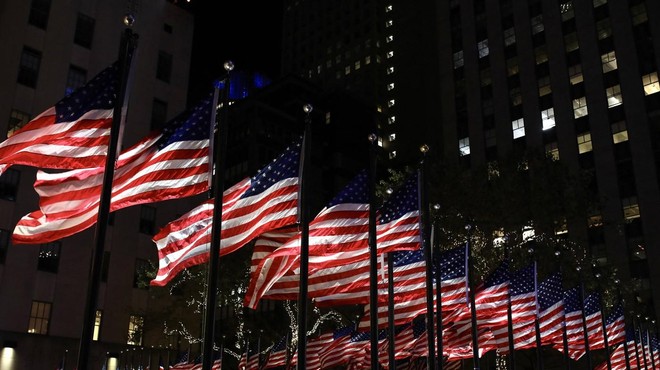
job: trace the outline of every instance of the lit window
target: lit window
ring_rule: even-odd
[[[496,130],[494,129],[489,129],[484,132],[485,139],[485,143],[486,147],[492,147],[496,146]]]
[[[507,69],[507,74],[508,76],[512,76],[518,74],[519,70],[519,67],[517,57],[512,57],[506,61]]]
[[[51,313],[52,303],[48,302],[38,301],[32,301],[31,309],[30,312],[29,323],[27,332],[33,334],[40,334],[47,335],[49,330],[49,324]]]
[[[548,56],[547,49],[546,45],[542,45],[534,49],[536,64],[538,65],[548,61]]]
[[[606,73],[617,69],[617,63],[616,58],[615,51],[612,51],[601,55],[601,57],[603,73]]]
[[[620,201],[622,201],[623,215],[625,220],[631,220],[640,217],[640,213],[637,197],[631,197],[625,198]]]
[[[395,123],[396,119],[396,117],[395,116],[392,116],[388,117],[388,124],[392,124]]]
[[[392,42],[394,37],[392,36],[394,35],[388,35],[386,38],[386,42],[388,43]]]
[[[7,134],[7,138],[11,137],[15,132],[24,126],[29,122],[31,117],[28,113],[24,112],[14,109],[11,110]]]
[[[351,68],[350,66],[346,66],[344,72],[345,75],[347,75],[351,73]]]
[[[649,74],[642,76],[642,81],[644,88],[645,95],[649,95],[657,93],[660,89],[657,72],[654,72]]]
[[[144,324],[144,317],[136,315],[130,315],[129,319],[128,336],[127,344],[140,346],[142,344]]]
[[[645,22],[648,21],[648,18],[645,4],[643,2],[641,3],[631,7],[630,10],[633,25],[637,25]]]
[[[392,5],[387,5],[385,11],[388,12],[392,11],[393,8]]]
[[[616,144],[627,141],[628,140],[628,136],[626,122],[624,121],[620,121],[612,124],[611,127],[613,138],[613,143]]]
[[[397,134],[394,133],[390,134],[388,138],[390,142],[395,141],[396,139],[396,135]]]
[[[569,2],[562,3],[560,6],[561,15],[562,21],[566,21],[573,18],[574,16],[574,10],[572,1],[567,1]]]
[[[454,69],[456,69],[462,67],[464,64],[463,51],[461,50],[453,54],[453,61]]]
[[[588,109],[587,104],[586,97],[580,97],[582,98],[573,99],[574,118],[579,118],[588,115]]]
[[[394,83],[388,83],[387,86],[387,90],[390,91],[394,89]]]
[[[380,55],[376,55],[376,63],[381,63],[381,60]]]
[[[390,152],[389,153],[389,159],[393,159],[396,158],[397,153],[396,151],[392,151]]]
[[[573,85],[575,85],[583,82],[583,76],[582,71],[581,64],[576,64],[578,65],[570,66],[568,70],[570,82]]]
[[[607,3],[607,0],[593,0],[593,7],[596,8]]]
[[[396,100],[392,99],[388,101],[388,107],[393,107],[395,105],[395,101]]]
[[[484,40],[479,41],[477,45],[478,51],[478,57],[481,58],[485,57],[489,55],[489,52],[488,39],[484,39]]]
[[[589,132],[586,132],[586,133],[578,135],[577,138],[578,150],[579,154],[581,154],[592,151],[593,147],[592,146],[591,136]]]
[[[555,121],[554,108],[548,108],[548,109],[541,111],[542,127],[544,131],[552,128],[555,127]]]
[[[553,142],[545,145],[545,151],[548,156],[554,160],[559,160],[559,151],[557,142]]]
[[[325,122],[326,124],[330,124],[331,122],[331,112],[326,112],[325,115]]]
[[[524,118],[519,118],[519,119],[513,120],[512,123],[513,139],[516,139],[525,136]]]
[[[361,66],[361,62],[359,60],[354,63],[354,68],[355,70],[359,70]]]
[[[505,46],[513,45],[516,41],[515,34],[515,29],[512,27],[503,31],[504,35],[504,42]]]
[[[466,138],[459,139],[458,145],[459,147],[459,152],[461,156],[469,155],[470,153],[470,148],[469,137],[464,137]]]
[[[365,64],[367,65],[371,63],[371,56],[365,56]]]
[[[530,19],[531,23],[532,33],[533,35],[544,31],[543,16],[540,14]]]
[[[61,248],[61,244],[58,240],[53,242],[45,243],[40,245],[39,253],[38,258],[38,270],[53,273],[58,273],[60,252]]]
[[[622,98],[621,90],[620,85],[616,85],[606,89],[606,92],[608,104],[608,108],[611,108],[622,104],[623,99]]]
[[[388,51],[386,55],[386,59],[387,57],[388,59],[393,57],[394,53],[393,51]]]
[[[391,27],[393,25],[393,21],[391,20],[387,20],[386,23],[386,28]]]
[[[517,106],[521,104],[522,104],[522,98],[521,91],[519,87],[515,87],[517,88],[512,88],[509,93],[510,95],[511,103],[513,106]]]
[[[564,39],[565,49],[567,53],[578,49],[579,47],[578,39],[576,31],[564,36]]]
[[[548,76],[541,78],[538,80],[539,92],[539,97],[541,97],[550,94],[552,91],[550,84],[550,78],[551,77]]]
[[[612,35],[611,22],[609,18],[606,18],[601,20],[596,23],[597,35],[599,40],[605,39],[611,36]]]
[[[317,74],[320,74],[322,70],[322,65],[317,65]]]
[[[387,68],[387,74],[389,75],[393,73],[394,73],[394,68],[395,67],[391,66]]]
[[[102,311],[100,310],[96,310],[95,315],[94,325],[93,334],[93,341],[98,341],[100,333],[102,317]]]

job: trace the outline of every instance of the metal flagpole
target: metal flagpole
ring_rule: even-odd
[[[210,174],[213,178],[214,204],[211,229],[212,238],[209,253],[209,266],[207,276],[207,284],[204,317],[204,335],[202,351],[202,370],[211,370],[213,361],[213,353],[215,334],[215,315],[217,300],[217,292],[221,243],[222,221],[222,211],[224,184],[225,156],[227,144],[227,136],[229,109],[230,73],[235,65],[230,61],[226,61],[223,66],[226,72],[224,81],[222,115],[219,123],[215,123],[215,111],[217,106],[218,86],[215,87],[213,107],[211,117],[211,127],[216,127],[213,137],[213,149],[209,151],[214,155],[213,166],[214,171]]]
[[[93,336],[97,305],[101,276],[107,226],[111,201],[112,185],[115,164],[119,149],[120,134],[123,126],[124,111],[128,98],[129,75],[131,70],[131,65],[137,44],[138,35],[133,33],[131,29],[127,27],[122,34],[119,53],[119,73],[120,79],[114,109],[105,166],[97,220],[95,231],[95,246],[92,251],[86,302],[77,363],[77,370],[87,370],[89,366],[89,354]],[[134,19],[132,15],[127,15],[124,19],[124,24],[129,27],[133,26]]]
[[[468,224],[466,228],[468,236],[468,275],[471,312],[472,336],[473,358],[473,366],[474,370],[479,370],[479,356],[477,322],[475,297],[474,278],[474,274],[471,239],[470,236],[472,226]]]
[[[426,197],[426,183],[425,179],[426,157],[430,147],[425,144],[420,147],[422,158],[418,172],[418,195],[421,229],[421,239],[425,262],[426,270],[426,289],[427,311],[426,317],[427,343],[428,350],[427,365],[428,370],[434,370],[436,361],[434,327],[433,282],[433,266],[431,252],[431,246],[429,242],[428,211],[428,203]]]
[[[441,264],[442,254],[440,248],[440,244],[437,240],[437,225],[433,223],[431,234],[431,248],[434,248],[437,257],[435,262],[436,290],[436,317],[437,325],[437,353],[438,363],[437,365],[438,369],[442,370],[444,366],[443,341],[443,326],[442,299],[441,289],[442,287]],[[437,212],[440,208],[439,204],[435,204],[434,208]]]
[[[309,201],[308,199],[311,162],[311,114],[313,107],[309,104],[305,104],[303,108],[306,115],[305,119],[303,143],[302,148],[300,178],[299,212],[301,223],[300,267],[300,281],[298,301],[298,339],[297,346],[298,352],[297,369],[302,370],[306,370],[306,343],[308,295],[308,270],[309,248]]]
[[[510,281],[507,290],[507,315],[508,337],[509,356],[510,362],[509,370],[515,370],[515,349],[513,333],[512,316],[512,310],[510,288]],[[506,235],[505,242],[505,257],[509,266],[509,274],[511,273],[509,237]]]
[[[538,280],[537,263],[535,255],[534,257],[534,277],[535,311],[535,330],[536,348],[537,362],[538,370],[543,370],[544,366],[543,355],[542,353],[543,349],[541,341],[541,334],[539,320],[539,314],[538,291]]]
[[[388,325],[389,329],[388,334],[388,341],[389,339],[388,347],[389,369],[396,369],[395,347],[396,345],[395,331],[394,298],[394,281],[393,283],[394,266],[393,253],[387,253],[388,265],[387,267],[388,271]]]
[[[570,358],[568,352],[568,341],[565,316],[562,321],[562,337],[563,351],[565,370],[571,370],[571,363]],[[562,288],[563,286],[563,270],[560,258],[561,254],[561,250],[555,250],[555,255],[557,258],[556,264],[557,264],[560,275],[562,278]],[[564,314],[565,315],[565,311]]]
[[[583,334],[585,345],[586,355],[587,359],[588,369],[593,369],[591,355],[589,346],[589,342],[587,326],[585,312],[585,307],[584,302],[585,298],[584,293],[584,284],[581,276],[580,275],[579,290],[579,297],[581,305],[581,314],[582,320]]]
[[[369,232],[368,239],[369,245],[370,275],[370,295],[369,304],[371,316],[370,317],[370,358],[372,368],[378,368],[378,318],[377,277],[377,248],[376,213],[376,203],[375,188],[377,169],[377,161],[376,150],[377,138],[376,134],[370,134],[368,138],[370,142],[369,181]],[[388,299],[394,299],[390,295]],[[392,326],[390,330],[395,330]]]
[[[601,307],[601,322],[603,334],[604,343],[606,358],[607,369],[612,370],[611,358],[610,357],[610,351],[607,334],[607,327],[606,320],[604,312],[604,307],[602,295],[599,294],[599,303]],[[600,272],[596,272],[594,275],[596,279],[597,283],[597,287],[601,288],[600,287],[600,280],[599,280],[601,276]]]

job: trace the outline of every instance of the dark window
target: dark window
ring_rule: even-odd
[[[150,269],[150,265],[149,261],[142,259],[136,259],[135,264],[134,276],[133,287],[135,288],[148,289],[149,285],[149,281],[148,276],[147,278]]]
[[[82,13],[78,13],[78,15],[74,37],[74,43],[85,48],[90,49],[92,45],[95,27],[95,19],[92,18]]]
[[[36,88],[39,70],[40,69],[41,53],[38,51],[28,47],[24,47],[21,56],[17,82],[21,84],[32,88]]]
[[[61,243],[58,241],[54,241],[56,242],[52,242],[41,244],[39,253],[38,262],[38,270],[47,272],[58,273],[60,251],[61,247]]]
[[[12,168],[9,168],[4,174],[0,175],[0,199],[15,201],[16,199],[20,177],[20,171]]]
[[[168,53],[163,51],[159,51],[157,66],[156,77],[160,80],[166,82],[170,82],[172,66],[172,59],[173,61],[172,55]]]
[[[158,99],[154,99],[152,104],[151,121],[151,129],[153,130],[162,128],[166,121],[168,104],[163,101]]]
[[[141,208],[140,220],[139,225],[139,232],[150,235],[154,235],[155,223],[155,219],[156,209],[153,207],[143,205]]]
[[[28,113],[16,109],[12,109],[9,120],[7,134],[7,138],[11,137],[15,132],[24,126],[30,121],[31,117]]]
[[[34,26],[45,30],[47,26],[51,3],[51,0],[32,0],[30,10],[28,22]]]
[[[171,25],[166,23],[163,25],[163,29],[166,33],[171,34],[172,34],[173,29]]]
[[[7,251],[10,243],[10,233],[9,231],[4,229],[0,229],[0,264],[4,264],[5,263]]]
[[[65,96],[70,94],[80,87],[84,85],[87,79],[87,71],[79,67],[72,65],[70,65],[68,74],[67,79],[65,91]]]

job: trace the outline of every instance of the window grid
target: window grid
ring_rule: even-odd
[[[47,335],[49,330],[49,324],[51,312],[52,305],[50,302],[38,301],[33,301],[31,306],[29,322],[27,332],[33,334],[38,334]]]
[[[15,132],[24,126],[29,122],[31,118],[30,114],[21,111],[16,109],[12,109],[10,116],[9,124],[8,125],[7,138],[11,137]]]
[[[489,55],[489,48],[488,39],[484,39],[484,40],[479,41],[477,45],[478,53],[478,57],[481,58],[485,57]]]
[[[130,315],[129,319],[128,336],[127,344],[131,345],[142,346],[142,340],[144,324],[144,317],[137,315]]]
[[[552,128],[555,127],[555,122],[554,107],[553,109],[552,107],[545,110],[541,111],[542,126],[542,130],[547,130]]]
[[[466,138],[459,139],[458,143],[460,156],[470,155],[470,148],[469,137],[464,137]]]
[[[37,84],[38,75],[40,67],[41,57],[41,53],[38,51],[28,47],[24,47],[21,56],[17,82],[28,87],[35,88]]]
[[[579,154],[587,153],[588,152],[592,151],[593,147],[592,146],[591,136],[589,132],[585,133],[577,136],[578,150]]]
[[[520,118],[512,121],[512,126],[513,138],[514,140],[521,137],[525,136],[525,133],[524,118]]]
[[[579,118],[588,115],[588,109],[587,104],[586,97],[579,97],[581,98],[574,99],[573,102],[574,118]]]
[[[606,89],[606,93],[608,104],[608,108],[611,108],[622,104],[623,100],[620,85],[614,85],[616,86],[609,87]]]
[[[623,214],[625,220],[631,220],[640,217],[640,212],[637,197],[633,196],[634,197],[629,197],[621,199],[622,205]]]
[[[624,121],[618,121],[620,122],[616,122],[611,125],[611,129],[613,138],[613,143],[616,144],[627,141],[628,139],[628,135],[627,131],[626,122]]]
[[[603,73],[606,73],[618,69],[617,64],[615,51],[612,51],[601,55],[601,57]]]
[[[652,73],[642,76],[642,81],[645,95],[649,95],[654,94],[660,91],[660,86],[657,72],[652,72]]]

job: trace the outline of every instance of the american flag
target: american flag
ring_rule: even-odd
[[[591,350],[595,349],[604,348],[604,338],[603,334],[601,302],[601,296],[599,292],[593,292],[587,296],[584,302],[584,314],[587,328],[589,349]]]
[[[510,289],[511,323],[509,323],[505,316],[503,321],[497,323],[493,323],[494,328],[493,332],[498,349],[504,353],[508,353],[509,347],[509,325],[513,335],[513,341],[514,349],[520,349],[534,347],[536,338],[535,323],[537,311],[536,292],[536,263],[532,263],[515,272],[511,278]]]
[[[37,116],[0,144],[0,175],[12,165],[24,165],[42,168],[63,169],[88,168],[102,166],[106,157],[114,106],[119,90],[119,67],[117,62],[103,70],[88,82]]]
[[[579,285],[564,291],[565,318],[565,327],[568,346],[568,356],[572,359],[578,361],[586,352],[583,325],[583,304],[581,290],[581,286]],[[564,352],[563,339],[558,338],[552,347],[561,352]]]
[[[284,335],[278,342],[274,343],[272,347],[268,353],[266,358],[264,362],[263,369],[267,369],[281,366],[285,366],[287,364],[288,352],[287,354],[288,337]]]
[[[310,280],[314,274],[328,276],[328,269],[334,269],[332,281],[336,283],[336,278],[351,280],[351,285],[334,285],[340,289],[335,293],[350,293],[349,299],[358,300],[355,289],[360,290],[363,297],[365,287],[369,286],[368,275],[358,274],[366,279],[358,279],[356,274],[348,278],[349,270],[345,268],[350,264],[353,273],[357,272],[356,267],[364,268],[369,258],[368,245],[368,204],[355,203],[355,195],[349,195],[344,192],[352,193],[359,189],[364,189],[367,180],[366,171],[362,171],[310,224],[310,251],[308,264],[310,277],[309,284],[314,283]],[[417,200],[417,177],[412,177],[400,187],[377,213],[377,246],[379,254],[400,250],[414,250],[420,248],[419,223],[419,216]],[[252,275],[245,306],[254,308],[261,297],[267,295],[269,290],[291,270],[299,275],[299,237],[291,240],[261,262],[257,274]],[[340,224],[328,221],[337,218],[336,212],[340,216],[350,215]],[[321,277],[319,287],[323,289],[329,286]],[[297,280],[291,276],[288,287],[293,287]],[[313,288],[309,286],[310,297],[314,297]],[[341,248],[332,247],[333,243],[341,243]],[[323,238],[313,238],[314,234]],[[351,234],[345,235],[346,229]],[[356,182],[364,184],[356,186]]]
[[[463,245],[441,253],[440,261],[441,299],[441,309],[445,312],[451,312],[458,309],[466,309],[468,302],[467,253],[467,245]]]
[[[301,143],[297,142],[289,147],[275,160],[262,168],[255,176],[244,180],[224,191],[223,196],[222,222],[220,256],[226,255],[237,250],[262,233],[295,224],[298,216],[299,166]],[[185,215],[168,224],[155,235],[153,239],[158,249],[159,259],[159,270],[155,279],[151,281],[151,285],[164,286],[183,269],[208,261],[210,248],[213,211],[213,199],[203,203]]]
[[[550,345],[554,343],[563,341],[564,308],[563,291],[563,285],[561,273],[558,271],[549,276],[538,285],[539,321],[539,326],[541,333],[541,343],[545,345]]]
[[[260,367],[260,354],[258,349],[248,345],[246,352],[243,353],[239,361],[238,369],[247,370],[258,370]]]
[[[624,338],[622,342],[614,347],[610,354],[610,358],[611,370],[636,370],[644,367],[643,361],[641,364],[636,351],[636,343],[633,330],[624,330]],[[608,370],[607,361],[604,362],[595,367],[594,370]],[[626,363],[626,354],[628,359]]]
[[[356,354],[348,349],[355,349],[350,347],[351,341],[351,336],[355,331],[353,327],[348,326],[335,330],[333,333],[333,340],[319,354],[321,368],[329,368],[335,366],[345,365],[350,361],[350,357]]]
[[[152,133],[119,156],[113,178],[110,212],[130,206],[192,196],[208,190],[208,151],[211,114],[215,106],[211,95],[190,110],[180,114],[161,130]],[[34,187],[40,197],[39,210],[28,214],[19,221],[14,231],[13,243],[31,244],[44,243],[60,239],[82,231],[94,225],[97,221],[99,204],[104,181],[104,167],[97,167],[50,174],[39,170]]]
[[[608,315],[605,323],[606,327],[606,331],[608,346],[612,346],[616,344],[625,340],[625,319],[623,306],[621,302],[620,302],[615,305],[613,310]]]
[[[321,370],[321,362],[320,355],[325,352],[330,345],[334,340],[334,333],[331,332],[322,334],[317,337],[308,340],[306,346],[306,362],[308,370]],[[294,352],[290,362],[290,366],[293,366],[297,364],[297,353]]]

